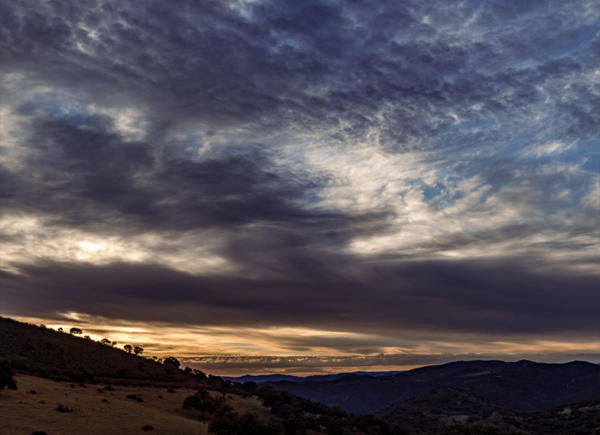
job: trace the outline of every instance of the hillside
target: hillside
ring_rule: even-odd
[[[137,356],[101,343],[57,331],[0,317],[0,359],[8,360],[15,370],[30,374],[59,379],[81,380],[94,378],[118,378],[134,380],[176,381],[181,382],[194,379],[182,371],[150,359]]]
[[[569,404],[543,411],[525,413],[507,410],[485,399],[460,390],[441,388],[419,397],[383,409],[377,414],[387,421],[405,428],[412,433],[425,434],[437,434],[445,430],[450,432],[452,428],[463,433],[477,433],[476,428],[484,428],[491,433],[536,434],[534,435],[595,434],[600,433],[600,400],[588,401]]]
[[[194,392],[189,389],[175,389],[173,393],[168,393],[166,388],[123,386],[116,386],[110,390],[103,390],[104,384],[88,384],[84,387],[76,386],[67,382],[58,382],[31,376],[20,375],[15,377],[18,387],[16,391],[0,390],[0,434],[29,434],[35,431],[44,431],[50,434],[72,434],[141,433],[144,426],[151,426],[157,433],[184,434],[207,434],[207,423],[194,418],[193,413],[183,411],[181,405],[185,397]],[[141,398],[142,402],[130,399],[126,396],[134,394]],[[55,409],[62,404],[68,412],[59,412]]]
[[[278,382],[285,381],[301,383],[308,382],[324,382],[339,379],[351,375],[361,375],[373,377],[382,377],[394,375],[403,372],[399,371],[373,372],[362,371],[352,372],[332,374],[303,376],[283,375],[278,374],[272,375],[247,375],[235,377],[224,377],[222,378],[237,383],[252,382],[259,383]]]
[[[256,390],[256,384],[247,384],[243,390],[234,388],[226,389],[171,387],[167,388],[155,386],[88,384],[75,384],[18,374],[15,378],[18,390],[0,390],[0,435],[30,434],[36,431],[43,431],[48,434],[103,434],[110,433],[127,434],[150,430],[166,434],[263,435],[326,435],[330,434],[349,435],[407,435],[405,431],[393,428],[382,420],[374,416],[352,416],[339,409],[330,407],[266,388]]]
[[[387,407],[380,411],[378,415],[387,421],[390,421],[423,434],[436,434],[442,426],[455,423],[461,424],[468,423],[473,423],[491,425],[508,430],[518,427],[522,422],[517,417],[517,413],[503,409],[484,398],[476,396],[460,390],[449,388],[439,388],[421,396]]]
[[[416,369],[390,376],[380,377],[349,375],[332,381],[303,383],[293,382],[272,382],[266,384],[312,400],[340,407],[350,412],[375,412],[385,407],[424,395],[438,388],[448,388],[457,389],[488,400],[504,409],[523,412],[539,411],[553,408],[565,404],[600,398],[600,366],[585,362],[573,362],[562,364],[548,364],[525,361],[512,362],[492,361],[465,361]]]

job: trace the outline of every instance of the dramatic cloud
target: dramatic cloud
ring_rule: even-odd
[[[410,366],[468,354],[551,354],[600,352],[595,336],[600,328],[594,312],[600,280],[600,6],[597,1],[378,2],[301,1],[143,2],[89,0],[4,3],[0,10],[0,314],[59,322],[84,322],[99,335],[123,333],[113,325],[152,325],[137,341],[160,344],[154,351],[177,353],[216,369],[215,354],[297,358],[281,369],[316,371],[328,367]],[[314,363],[328,353],[349,361]],[[203,337],[195,342],[196,354],[180,337]]]

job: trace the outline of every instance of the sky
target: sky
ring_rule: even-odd
[[[185,364],[218,374],[279,373],[299,374],[406,368],[456,359],[600,360],[600,1],[467,1],[314,1],[222,0],[216,1],[24,0],[0,2],[0,315],[55,327],[80,326],[86,334],[144,346],[146,355],[177,355]]]

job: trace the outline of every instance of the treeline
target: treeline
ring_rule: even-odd
[[[339,408],[315,402],[264,386],[260,387],[253,382],[247,382],[237,387],[229,385],[237,390],[241,389],[243,394],[257,396],[266,408],[270,409],[271,417],[266,421],[251,413],[237,413],[227,402],[226,388],[222,397],[211,395],[208,391],[201,389],[193,395],[186,398],[183,404],[184,409],[199,410],[199,417],[209,422],[209,432],[215,435],[307,435],[321,433],[332,435],[403,435],[407,433],[400,428],[391,426],[386,422],[373,415],[356,415],[350,414]]]
[[[122,347],[125,352],[132,353],[136,355],[141,355],[144,351],[143,347],[137,345],[133,346],[130,344],[126,344]],[[93,341],[89,335],[83,335],[83,329],[76,327],[71,327],[69,330],[69,334],[76,336],[80,336],[86,340]],[[104,345],[112,347],[116,347],[118,343],[107,338],[103,338],[97,341],[97,342]],[[60,333],[67,333],[62,327],[58,327],[56,331]],[[48,329],[44,324],[40,324],[39,327],[41,329]],[[158,357],[155,356],[151,358],[158,361]]]

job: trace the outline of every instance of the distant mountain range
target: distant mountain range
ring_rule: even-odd
[[[493,361],[459,361],[441,365],[419,368],[404,372],[389,374],[341,374],[319,379],[314,377],[303,381],[284,379],[263,379],[263,384],[306,398],[357,413],[370,413],[426,395],[440,388],[458,390],[488,401],[491,405],[518,412],[530,412],[546,410],[565,404],[600,398],[600,365],[577,361],[561,364],[547,364],[523,360],[515,362]]]
[[[273,374],[274,375],[247,375],[236,377],[222,377],[223,379],[238,383],[251,382],[260,383],[275,382],[279,382],[283,381],[299,383],[310,382],[325,382],[339,379],[349,375],[361,375],[375,377],[389,376],[401,373],[403,371],[390,371],[378,372],[359,371],[355,372],[321,375],[314,375],[302,377],[298,376]]]

